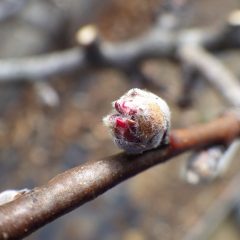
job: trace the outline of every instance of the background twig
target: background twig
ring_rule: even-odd
[[[144,36],[123,43],[113,44],[99,41],[95,47],[95,54],[91,53],[96,57],[89,59],[86,50],[93,48],[86,48],[86,46],[82,48],[78,47],[60,52],[47,54],[40,56],[17,59],[5,59],[0,60],[0,81],[9,81],[25,79],[32,81],[39,79],[43,79],[50,76],[54,76],[79,70],[85,69],[88,67],[111,67],[126,72],[140,64],[144,60],[151,58],[165,58],[176,59],[179,46],[190,43],[194,45],[201,46],[210,51],[222,50],[232,48],[240,47],[240,40],[234,35],[237,35],[240,27],[227,24],[227,25],[221,28],[211,29],[191,29],[178,31],[170,30],[164,30],[156,26]]]
[[[182,61],[192,68],[201,73],[218,91],[231,106],[238,107],[240,106],[240,100],[239,96],[240,90],[240,86],[238,80],[231,71],[227,69],[224,65],[213,56],[201,47],[197,46],[185,45],[179,49],[179,55]]]

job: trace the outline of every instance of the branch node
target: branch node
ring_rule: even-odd
[[[76,39],[79,45],[79,46],[83,47],[83,50],[85,54],[86,60],[91,65],[92,65],[96,67],[105,65],[103,64],[105,61],[104,56],[101,49],[100,48],[100,39],[99,34],[97,28],[93,25],[87,25],[79,30],[76,34]]]
[[[98,32],[97,28],[93,25],[87,25],[77,31],[76,35],[76,39],[78,44],[84,47],[87,47],[93,45],[98,39]]]

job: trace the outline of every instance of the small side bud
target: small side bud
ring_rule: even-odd
[[[131,154],[137,154],[157,147],[162,144],[166,144],[168,141],[168,136],[170,125],[170,111],[166,102],[156,95],[147,91],[135,88],[130,90],[120,98],[112,103],[113,110],[110,114],[103,118],[103,122],[110,131],[114,141],[118,147]]]
[[[214,146],[207,149],[195,152],[193,154],[188,160],[186,164],[183,169],[182,174],[183,178],[190,184],[197,184],[209,182],[219,177],[221,177],[228,168],[232,160],[237,153],[240,147],[240,140],[235,140],[228,146]]]
[[[223,154],[224,150],[223,148],[218,146],[215,147],[215,146],[208,149],[193,153],[193,154],[188,161],[183,172],[183,177],[188,183],[193,184],[197,184],[211,181],[217,177],[219,173],[220,160]]]
[[[12,190],[6,190],[0,193],[0,206],[12,201],[16,199],[21,196],[21,195],[30,191],[30,190],[26,188],[25,189],[17,190],[10,189]]]

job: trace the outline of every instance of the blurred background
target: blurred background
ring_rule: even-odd
[[[108,113],[111,107],[110,103],[132,87],[144,87],[165,98],[172,109],[173,128],[186,127],[192,124],[209,120],[221,113],[227,107],[217,93],[202,80],[194,89],[194,100],[188,108],[179,107],[178,101],[182,86],[182,68],[177,62],[166,59],[151,59],[143,62],[142,67],[143,73],[153,80],[154,84],[147,86],[114,69],[96,69],[43,79],[35,79],[39,84],[24,79],[14,82],[0,81],[0,192],[9,189],[32,188],[43,184],[57,174],[92,159],[97,159],[119,152],[112,142],[102,123],[102,117]],[[121,184],[89,203],[49,224],[25,239],[31,240],[46,239],[56,240],[71,239],[102,239],[106,240],[115,239],[131,240],[154,239],[174,240],[187,239],[235,240],[240,238],[240,198],[236,197],[239,190],[237,178],[240,168],[239,156],[235,157],[226,173],[214,181],[192,186],[182,179],[181,171],[191,153],[187,153],[167,163],[153,168]],[[0,0],[0,59],[28,57],[71,48],[77,45],[75,37],[78,30],[87,24],[93,24],[98,28],[102,41],[117,43],[122,42],[142,36],[153,27],[157,18],[168,12],[176,12],[179,19],[178,28],[193,28],[223,25],[230,13],[240,7],[240,0],[130,0],[67,0]],[[240,60],[239,50],[229,50],[216,55],[240,78],[239,64]],[[233,200],[230,205],[226,199],[230,196]]]

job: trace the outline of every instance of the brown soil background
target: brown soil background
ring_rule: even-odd
[[[119,151],[113,144],[100,119],[110,110],[110,103],[135,85],[122,74],[112,70],[99,71],[83,73],[77,76],[57,79],[52,82],[60,97],[60,106],[53,109],[41,105],[35,95],[32,87],[27,84],[1,84],[0,97],[0,190],[11,188],[30,188],[43,184],[58,173],[92,159],[96,159],[113,154]],[[223,178],[206,185],[196,186],[190,186],[181,179],[180,170],[189,154],[184,154],[173,161],[153,168],[121,184],[98,198],[52,223],[25,239],[31,240],[44,239],[60,240],[67,239],[119,239],[130,240],[153,239],[175,240],[182,239],[187,233],[200,219],[223,191],[231,179],[240,170],[240,163],[237,157]],[[149,90],[164,97],[168,102],[172,110],[173,127],[184,127],[199,122],[204,122],[215,116],[225,108],[221,98],[204,82],[198,88],[195,94],[195,101],[190,109],[183,110],[176,107],[176,100],[180,93],[181,79],[180,67],[175,63],[163,60],[149,60],[144,63],[143,70],[166,87],[166,92],[160,92],[156,87]],[[101,16],[97,21],[103,38],[113,41],[121,41],[135,37],[145,33],[152,26],[154,14],[161,4],[159,0],[125,0],[119,1],[115,0],[111,6]],[[206,26],[223,22],[231,10],[236,9],[239,5],[238,1],[196,0],[190,2],[182,17],[184,26]],[[239,55],[234,52],[221,54],[222,60],[239,75]]]

